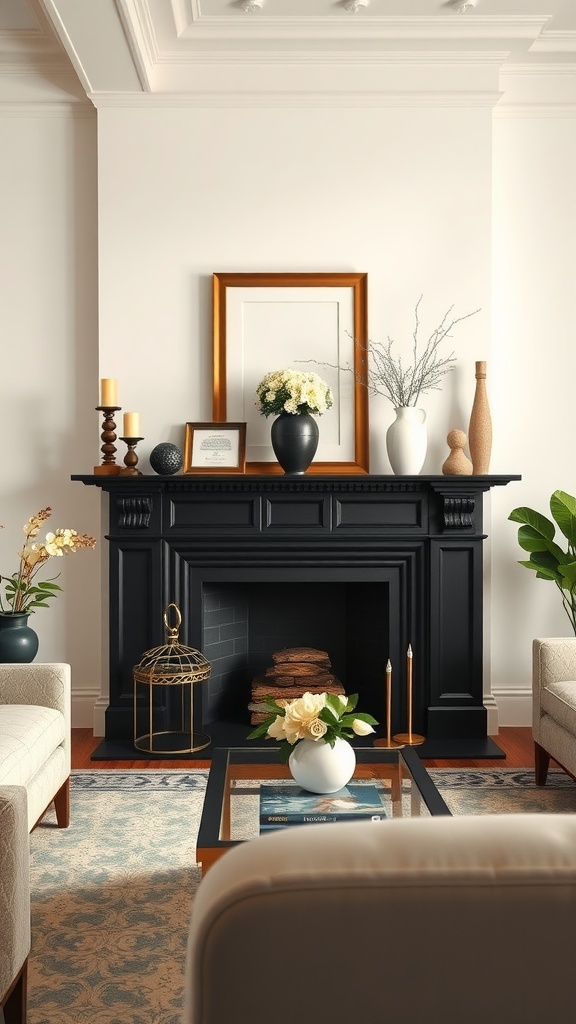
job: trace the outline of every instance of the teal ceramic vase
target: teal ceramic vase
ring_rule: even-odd
[[[273,421],[271,429],[271,442],[277,460],[286,474],[295,475],[300,475],[304,474],[315,456],[319,440],[319,430],[317,422],[311,414],[292,414],[283,412]]]
[[[37,653],[39,644],[38,637],[34,630],[28,626],[29,613],[12,612],[0,613],[0,663],[29,663],[33,661]]]

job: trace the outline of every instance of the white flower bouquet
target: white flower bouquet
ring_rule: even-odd
[[[321,415],[333,405],[333,398],[331,390],[325,381],[314,372],[304,372],[291,369],[268,372],[258,385],[256,391],[261,414],[267,417],[272,414],[287,413],[297,415],[307,414]]]
[[[355,735],[364,736],[374,732],[373,726],[379,723],[370,714],[354,712],[359,698],[357,693],[352,696],[305,692],[302,696],[290,701],[276,701],[268,695],[263,699],[270,709],[271,715],[248,735],[248,739],[256,739],[263,736],[279,741],[281,762],[286,762],[295,744],[299,741],[305,739],[324,742],[333,747],[337,737],[347,740]]]

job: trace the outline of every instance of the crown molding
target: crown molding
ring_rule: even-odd
[[[215,64],[234,65],[306,64],[380,66],[387,65],[418,65],[427,67],[441,65],[469,66],[474,65],[502,65],[509,56],[509,50],[485,51],[424,51],[412,50],[398,51],[318,50],[279,51],[265,50],[212,50],[194,53],[193,63],[195,67]],[[158,66],[177,66],[190,63],[177,51],[165,51],[158,59]]]
[[[570,30],[561,31],[559,30],[548,30],[534,40],[529,52],[540,53],[576,53],[576,31]]]
[[[556,104],[510,104],[494,107],[494,119],[505,119],[572,119],[576,119],[576,103]]]
[[[333,92],[270,92],[264,93],[229,91],[201,91],[193,94],[183,93],[150,94],[138,93],[90,93],[89,98],[97,109],[112,108],[201,108],[205,107],[240,108],[285,108],[289,107],[360,108],[371,107],[394,108],[494,108],[503,95],[499,92],[401,92],[369,91],[353,93]]]
[[[184,5],[189,14],[178,18],[180,40],[265,38],[300,39],[336,38],[381,40],[416,39],[476,40],[481,39],[535,39],[550,20],[550,16],[499,15],[489,16],[475,15],[472,19],[453,14],[426,17],[410,16],[401,17],[371,16],[368,12],[358,19],[351,19],[346,13],[322,16],[269,16],[264,14],[248,19],[243,15],[213,16],[198,14],[194,17],[192,5]],[[132,0],[138,7],[146,6],[145,0]]]
[[[90,103],[47,101],[43,102],[27,101],[3,101],[0,97],[0,118],[36,118],[41,117],[46,118],[95,119],[97,115],[94,106]]]

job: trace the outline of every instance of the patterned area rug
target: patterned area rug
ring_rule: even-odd
[[[195,845],[208,771],[197,769],[189,771],[73,771],[71,823],[69,830],[59,830],[50,811],[31,836],[32,946],[29,968],[29,1024],[181,1024],[184,961],[191,904],[201,876],[195,862]],[[576,811],[576,785],[564,772],[551,772],[546,789],[535,789],[532,772],[514,769],[444,770],[430,772],[453,814]]]
[[[563,771],[549,771],[546,787],[535,787],[533,770],[505,769],[487,769],[473,770],[447,769],[428,771],[453,815],[524,812],[529,813],[567,813],[576,812],[576,783]]]
[[[73,772],[71,792],[71,827],[60,831],[50,811],[31,836],[32,951],[29,963],[29,1024],[177,1024],[181,1022],[184,959],[192,898],[201,877],[195,862],[195,845],[208,771],[103,771]]]

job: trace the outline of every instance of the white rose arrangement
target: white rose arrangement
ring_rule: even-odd
[[[321,415],[333,405],[333,398],[331,390],[325,381],[314,372],[304,372],[291,369],[269,372],[258,385],[256,391],[261,414],[267,416],[284,412],[295,415],[309,414]]]
[[[348,740],[355,735],[364,736],[374,732],[373,726],[378,724],[377,720],[369,714],[354,712],[359,698],[357,693],[350,696],[305,692],[302,696],[290,701],[276,701],[268,695],[263,699],[272,713],[248,735],[248,739],[256,739],[263,736],[279,741],[281,762],[286,762],[295,744],[304,739],[326,742],[333,747],[338,737]]]

